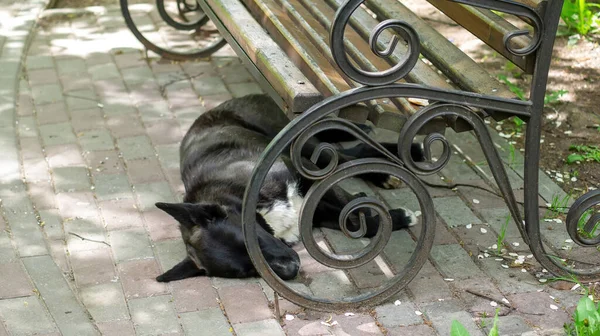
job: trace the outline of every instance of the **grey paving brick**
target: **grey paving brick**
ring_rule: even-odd
[[[50,68],[54,67],[54,63],[52,58],[51,56],[41,55],[37,56],[33,55],[28,55],[26,61],[26,66],[28,70],[41,69],[46,68]]]
[[[10,199],[3,198],[5,212],[13,239],[17,246],[20,256],[31,256],[47,254],[48,252],[43,236],[33,210],[32,204],[26,196],[22,194],[18,196],[16,194]],[[19,207],[11,203],[19,201]]]
[[[193,85],[196,92],[201,96],[207,96],[225,93],[228,93],[227,87],[221,78],[216,76],[214,77],[206,77],[198,78],[193,80]]]
[[[131,336],[135,336],[135,331],[131,320],[123,320],[119,321],[114,321],[99,323],[97,323],[97,326],[100,331],[102,335],[108,335]]]
[[[9,263],[17,261],[18,259],[12,246],[8,233],[3,230],[0,233],[0,263]]]
[[[86,72],[87,68],[84,60],[79,58],[72,58],[74,59],[56,60],[56,67],[58,71],[61,75],[64,74],[69,74]]]
[[[89,66],[88,71],[91,74],[93,81],[105,79],[119,78],[120,74],[115,64],[111,62]]]
[[[176,202],[175,198],[167,182],[154,182],[152,183],[148,183],[138,184],[134,185],[134,190],[136,195],[140,210],[144,211],[155,208],[155,202]]]
[[[51,333],[57,331],[56,327],[37,296],[24,297],[4,300],[0,300],[0,313],[3,317],[9,332],[15,336]]]
[[[172,296],[173,294],[175,308],[177,312],[183,312],[198,311],[213,308],[219,308],[219,300],[210,278],[206,277],[195,277],[185,279],[172,283],[171,288]]]
[[[67,94],[65,94],[66,100],[66,104],[69,110],[72,111],[97,107],[99,102],[96,95],[94,91],[90,89],[83,89],[71,91]]]
[[[503,264],[507,264],[504,262],[496,261],[492,258],[487,258],[480,261],[483,269],[487,275],[494,279],[501,292],[506,294],[513,293],[519,293],[535,291],[540,288],[539,282],[529,273],[524,273],[518,268],[510,268],[506,269],[501,266]]]
[[[62,89],[59,84],[47,84],[43,85],[32,87],[32,96],[36,105],[40,105],[52,103],[63,100]]]
[[[158,158],[161,165],[164,169],[174,169],[179,170],[180,166],[179,159],[179,144],[172,144],[170,145],[160,145],[155,147],[158,154]]]
[[[425,336],[435,336],[436,334],[434,330],[430,326],[426,325],[415,325],[417,326],[399,327],[387,329],[390,336],[410,336],[414,335]]]
[[[110,239],[116,262],[119,263],[123,261],[149,258],[154,257],[151,247],[150,241],[146,233],[143,229],[129,229],[131,230],[114,231],[110,233]]]
[[[186,251],[184,243],[180,238],[175,240],[168,240],[162,241],[155,243],[155,248],[158,259],[161,267],[164,272],[170,269],[186,257]]]
[[[38,211],[43,224],[42,227],[48,239],[53,240],[64,239],[64,231],[62,223],[62,219],[56,209],[51,209],[47,210],[42,210]]]
[[[457,280],[462,279],[467,279],[478,275],[481,271],[475,264],[464,249],[459,244],[455,244],[451,245],[442,245],[433,247],[431,253],[431,257],[443,276]]]
[[[543,330],[558,328],[562,328],[565,323],[570,321],[569,315],[562,309],[552,309],[550,305],[559,305],[551,299],[547,293],[535,291],[537,292],[512,294],[507,297],[513,306],[524,313],[522,316],[529,324],[536,326]]]
[[[272,317],[272,313],[268,306],[265,296],[259,284],[248,284],[246,285],[226,287],[219,290],[220,297],[228,317],[229,321],[233,324],[256,321],[267,319]]]
[[[46,146],[45,149],[48,164],[50,168],[61,167],[86,167],[81,153],[81,149],[75,144],[65,144],[67,145]]]
[[[122,174],[96,174],[94,178],[95,193],[98,199],[103,200],[131,199],[133,195],[132,190],[126,175]]]
[[[119,276],[122,282],[125,295],[128,298],[148,297],[160,295],[168,293],[168,289],[165,283],[162,283],[155,280],[157,276],[161,274],[156,260],[152,258],[148,258],[146,259],[129,261],[118,264]]]
[[[521,236],[517,226],[510,216],[510,213],[507,208],[503,209],[483,209],[479,210],[485,221],[499,234],[502,232],[502,228],[506,225],[505,233],[504,238],[520,238]],[[508,223],[506,222],[508,217]]]
[[[57,192],[65,192],[82,191],[89,190],[91,186],[89,172],[86,167],[57,167],[53,169],[53,174],[54,184]]]
[[[89,130],[78,133],[79,142],[81,145],[83,150],[88,151],[110,150],[114,149],[114,142],[111,136],[109,131],[105,129],[97,129],[95,130]]]
[[[76,138],[69,123],[59,123],[53,124],[41,125],[39,129],[43,142],[47,146],[58,145],[72,143],[76,142]]]
[[[242,97],[247,95],[254,94],[258,94],[262,93],[262,89],[255,83],[236,83],[232,84],[229,84],[228,86],[231,93],[234,98]]]
[[[391,303],[376,307],[377,320],[382,323],[384,327],[389,328],[393,327],[415,325],[423,323],[423,319],[414,312],[418,310],[413,303],[404,301],[400,305],[396,306],[394,303]]]
[[[532,332],[533,330],[522,317],[518,316],[498,316],[498,331],[499,335],[506,336],[519,336],[523,335],[528,332]],[[494,324],[494,318],[484,318],[483,320],[485,325],[484,330],[487,335]]]
[[[186,335],[195,335],[199,336],[208,335],[223,336],[232,335],[230,328],[231,328],[220,308],[208,308],[200,311],[181,313],[179,315]]]
[[[328,272],[322,272],[317,274],[312,277],[312,281],[309,286],[309,287],[315,295],[321,298],[338,299],[356,296],[357,294],[357,290],[345,273],[340,270],[336,271]]]
[[[58,327],[63,335],[100,335],[91,323],[83,308],[64,279],[61,271],[55,264],[50,256],[41,256],[39,257],[24,258],[23,261],[35,285],[42,296],[47,307]]]
[[[33,294],[33,288],[27,275],[20,263],[8,263],[4,264],[0,264],[0,273],[2,276],[0,279],[0,299],[20,297],[28,296]]]
[[[64,101],[59,101],[57,102],[41,105],[36,104],[35,108],[37,121],[40,125],[49,124],[62,123],[67,122],[69,118],[68,115],[66,105]]]
[[[136,335],[158,335],[162,334],[175,333],[180,331],[178,320],[171,305],[169,296],[157,296],[155,297],[133,299],[129,301],[130,310],[136,333]]]
[[[462,324],[470,334],[472,336],[478,335],[481,336],[483,335],[482,331],[478,328],[472,316],[468,312],[462,311],[460,312],[456,312],[444,314],[437,316],[431,316],[431,321],[435,329],[442,335],[446,335],[450,329],[451,331],[452,322],[456,320]]]
[[[145,82],[149,79],[153,77],[153,73],[147,65],[142,65],[136,67],[126,68],[121,70],[124,80],[127,86],[129,86]]]
[[[25,117],[20,117],[18,120],[18,128],[19,136],[22,137],[37,137],[38,135],[37,128],[35,120],[33,116],[27,116]]]
[[[252,322],[242,323],[234,325],[234,328],[236,332],[236,335],[243,336],[284,336],[285,334],[276,319],[268,319],[266,320]]]
[[[481,220],[475,216],[472,212],[464,203],[460,197],[443,197],[441,198],[435,198],[434,201],[435,210],[446,223],[450,227],[463,226],[469,224],[481,224]]]
[[[125,319],[129,318],[128,310],[120,283],[112,283],[108,283],[86,287],[81,289],[81,297],[83,303],[91,315],[95,322],[102,322]]]
[[[106,236],[101,221],[97,218],[80,218],[77,217],[73,218],[66,218],[64,222],[64,228],[67,234],[67,246],[70,252],[102,249],[106,249],[107,245],[100,242],[107,242]],[[75,236],[74,233],[85,238],[85,239]]]
[[[77,287],[81,288],[92,285],[96,285],[108,283],[116,280],[116,275],[114,263],[111,257],[111,250],[106,248],[102,248],[100,249],[76,251],[69,251],[70,262]]]
[[[163,100],[164,101],[160,101],[149,103],[143,103],[137,107],[141,118],[144,123],[153,122],[159,122],[168,118],[174,118],[173,114],[169,110],[167,102]]]
[[[132,137],[122,138],[118,139],[118,144],[119,148],[122,153],[125,160],[141,159],[147,157],[154,157],[155,155],[154,150],[148,137],[146,136],[136,136]]]

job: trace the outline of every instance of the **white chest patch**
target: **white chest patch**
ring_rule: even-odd
[[[299,215],[304,199],[298,193],[297,185],[294,183],[287,186],[287,200],[283,201],[276,201],[270,208],[259,211],[261,215],[273,230],[275,237],[283,240],[288,243],[295,243],[299,241]]]

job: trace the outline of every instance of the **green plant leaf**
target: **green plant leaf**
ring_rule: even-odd
[[[452,323],[451,327],[451,331],[450,335],[453,336],[470,336],[469,332],[467,330],[461,323],[456,320],[453,320]]]
[[[586,319],[589,321],[594,318],[594,313],[597,314],[595,304],[590,298],[586,296],[581,298],[577,306],[575,313],[575,319],[576,323],[583,323]]]
[[[489,333],[488,336],[499,336],[498,323],[498,313],[499,309],[496,309],[496,311],[492,328]]]
[[[584,157],[582,155],[574,153],[573,153],[569,155],[566,160],[568,164],[571,164],[580,161],[578,162],[584,161]]]

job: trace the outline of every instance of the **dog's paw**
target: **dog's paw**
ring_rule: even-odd
[[[399,208],[390,210],[390,214],[392,218],[393,230],[397,230],[404,229],[417,225],[419,222],[417,217],[413,211],[407,209]]]
[[[382,182],[380,186],[384,189],[398,189],[402,187],[403,186],[403,182],[398,178],[390,175],[387,179]]]

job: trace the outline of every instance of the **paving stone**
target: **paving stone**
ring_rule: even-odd
[[[99,80],[115,78],[119,78],[120,74],[115,64],[111,62],[89,66],[88,71],[91,75],[94,81]]]
[[[408,285],[408,287],[413,295],[416,303],[420,304],[433,301],[452,299],[453,296],[449,288],[448,284],[430,262],[426,262],[423,267],[417,275]]]
[[[168,293],[167,286],[163,283],[158,282],[154,279],[161,273],[155,259],[145,259],[143,260],[137,260],[120,263],[118,267],[121,281],[122,281],[125,295],[128,298],[146,297],[164,294]]]
[[[137,115],[133,114],[118,114],[116,115],[108,115],[106,122],[107,126],[111,132],[112,135],[116,138],[141,137],[145,137],[146,131],[140,119]]]
[[[46,146],[59,145],[71,143],[75,143],[76,139],[74,134],[69,123],[59,123],[53,124],[41,125],[39,129],[42,137],[43,142]]]
[[[352,285],[351,281],[343,271],[338,270],[331,272],[322,272],[314,275],[310,284],[309,287],[315,295],[321,298],[334,299],[338,300],[342,298],[352,297],[357,295],[357,291],[356,287]]]
[[[29,193],[32,201],[35,205],[37,210],[57,208],[56,200],[54,194],[54,189],[48,175],[48,179],[43,181],[41,180],[36,180],[32,181],[29,185]]]
[[[99,200],[107,200],[132,199],[132,189],[127,178],[124,174],[98,174],[94,176],[95,194]]]
[[[391,303],[376,307],[377,320],[382,323],[384,327],[388,328],[402,326],[407,326],[421,324],[423,323],[423,319],[414,312],[418,310],[411,302],[402,301],[400,305],[397,306],[393,303]]]
[[[163,272],[170,269],[181,261],[186,257],[186,249],[184,243],[180,238],[175,240],[168,240],[162,241],[155,243],[156,254],[160,263],[161,268]]]
[[[84,155],[87,163],[90,168],[92,175],[95,176],[101,174],[113,174],[124,173],[124,168],[121,160],[117,151],[115,150],[100,150],[98,151],[93,151],[85,152]]]
[[[179,143],[183,137],[183,134],[177,121],[173,119],[167,119],[160,121],[152,122],[148,122],[146,125],[147,133],[154,145],[159,145],[172,144]]]
[[[39,292],[42,296],[53,318],[63,335],[98,335],[98,333],[90,322],[88,317],[68,285],[65,281],[59,268],[55,265],[50,256],[41,256],[39,257],[24,258],[23,261],[27,270]]]
[[[135,194],[136,194],[140,210],[143,211],[155,209],[155,202],[165,202],[170,203],[176,202],[172,192],[169,187],[168,182],[154,182],[152,183],[148,183],[138,184],[134,185]]]
[[[114,200],[101,201],[99,205],[106,228],[109,231],[138,227],[138,228],[143,226],[143,220],[133,200],[129,199],[116,199]]]
[[[77,133],[78,137],[80,137],[80,132],[92,130],[103,130],[104,125],[104,121],[103,114],[101,109],[97,107],[92,108],[80,109],[70,112],[71,119],[71,123],[75,132]]]
[[[119,148],[122,153],[125,160],[132,160],[155,156],[154,150],[147,136],[137,136],[135,137],[122,138],[118,139],[118,144]]]
[[[258,284],[250,284],[241,286],[232,286],[219,289],[220,298],[228,317],[229,321],[233,324],[256,321],[271,318],[272,314],[261,288]]]
[[[482,268],[488,276],[494,279],[496,284],[502,293],[508,294],[513,293],[519,293],[535,291],[539,288],[539,284],[535,278],[529,273],[524,273],[518,268],[510,268],[506,269],[501,266],[504,262],[495,261],[492,257],[481,260]]]
[[[37,127],[35,123],[35,120],[33,116],[28,116],[26,117],[20,117],[18,120],[18,131],[19,137],[36,137],[38,136]]]
[[[20,263],[7,263],[5,264],[0,264],[0,273],[2,276],[0,279],[0,299],[4,299],[11,298],[28,296],[33,294],[33,288],[27,275]]]
[[[129,67],[121,70],[125,84],[128,86],[137,84],[142,83],[148,80],[148,78],[153,78],[153,74],[149,67],[143,62],[142,65],[135,67]]]
[[[210,308],[199,311],[180,313],[179,315],[186,335],[195,335],[199,336],[208,335],[221,336],[232,335],[229,324],[222,312],[219,308]]]
[[[36,118],[39,124],[41,125],[67,122],[69,119],[65,103],[62,100],[57,102],[51,103],[43,105],[38,105],[37,102],[35,108],[36,112]]]
[[[79,148],[76,144],[64,144],[66,145],[46,146],[45,148],[48,164],[51,168],[62,167],[85,167],[85,165],[81,152]]]
[[[282,329],[278,322],[274,319],[267,319],[269,320],[264,320],[253,322],[242,323],[233,325],[237,335],[242,336],[284,336],[285,334]]]
[[[240,65],[232,65],[225,67],[219,68],[219,72],[223,80],[228,84],[243,83],[247,83],[255,81],[252,76],[246,69],[243,65],[239,64]]]
[[[54,67],[54,63],[52,58],[51,56],[41,55],[28,55],[26,61],[26,66],[28,70],[50,68]]]
[[[227,94],[228,90],[223,81],[220,77],[204,77],[200,78],[193,79],[193,85],[196,92],[201,96],[210,96],[220,94]]]
[[[161,169],[158,159],[155,157],[147,157],[142,159],[130,160],[127,163],[128,173],[131,183],[135,184],[151,182],[159,182],[164,180],[164,176]]]
[[[105,233],[103,229],[101,220],[97,218],[67,218],[64,222],[64,226],[65,230],[68,234],[67,239],[67,246],[70,252],[103,249],[107,249],[109,247],[103,242],[107,241]]]
[[[141,65],[146,63],[145,59],[141,53],[134,52],[128,53],[118,54],[114,56],[115,62],[119,68],[127,68]],[[149,75],[152,77],[152,74]]]
[[[507,308],[500,303],[505,296],[496,288],[493,281],[484,275],[473,279],[449,282],[455,294],[463,300],[467,311],[478,316],[494,316],[497,307],[501,310],[501,313],[508,313]],[[489,303],[493,300],[500,304],[496,307],[494,307]],[[472,294],[472,293],[476,293],[489,297],[485,298]]]
[[[528,332],[532,332],[533,330],[522,317],[518,316],[498,316],[498,331],[499,335],[506,336],[519,336],[523,335]],[[484,330],[485,334],[489,334],[489,332],[492,327],[494,322],[494,318],[486,318],[482,320],[485,321],[485,325]]]
[[[486,222],[499,234],[502,232],[502,228],[506,225],[505,233],[504,237],[508,239],[513,238],[521,238],[518,228],[513,220],[509,217],[510,213],[507,208],[503,209],[481,209],[480,212]]]
[[[171,306],[169,296],[157,296],[153,297],[134,299],[129,300],[130,311],[136,332],[136,335],[156,335],[179,332],[180,330],[178,320]]]
[[[73,91],[85,89],[94,87],[92,82],[91,77],[87,72],[74,72],[72,73],[59,75],[60,82],[63,88],[63,92],[67,94]]]
[[[87,287],[81,289],[81,297],[83,303],[91,315],[95,322],[101,322],[125,319],[129,318],[127,307],[120,283],[110,283],[101,284]]]
[[[31,202],[23,195],[19,197],[15,195],[9,202],[20,202],[19,206],[9,206],[7,198],[3,198],[3,204],[6,218],[9,224],[12,237],[16,244],[21,257],[28,256],[42,255],[48,253],[44,239],[37,220],[35,216]]]
[[[153,258],[153,255],[150,242],[146,233],[143,229],[127,229],[129,230],[115,231],[110,232],[110,238],[111,244],[115,258],[115,260],[118,264],[124,261],[140,259]]]
[[[459,245],[443,245],[439,246],[433,246],[431,253],[431,257],[443,276],[458,280],[467,279],[478,275],[481,271],[468,255],[466,251]]]
[[[54,184],[57,192],[65,192],[82,191],[89,190],[91,186],[88,169],[85,167],[57,167],[53,169],[53,174]]]
[[[415,335],[424,336],[435,336],[436,334],[432,328],[427,325],[417,325],[415,326],[400,327],[392,328],[388,329],[389,335],[392,336],[411,336]]]
[[[484,335],[481,331],[477,326],[474,321],[472,316],[468,313],[464,311],[456,312],[444,314],[437,316],[431,316],[431,321],[434,327],[439,333],[443,335],[448,333],[451,328],[452,322],[455,320],[461,323],[469,333],[471,336],[480,335]]]
[[[65,236],[62,223],[62,218],[61,218],[57,209],[49,209],[47,210],[39,210],[38,212],[43,225],[42,227],[44,232],[46,233],[46,237],[50,240],[63,240]]]
[[[97,326],[100,331],[102,335],[135,336],[135,333],[132,322],[129,320],[122,320],[120,321],[113,321],[107,322],[97,323]]]
[[[144,82],[135,84],[128,85],[130,92],[131,101],[135,104],[138,104],[150,102],[157,102],[161,103],[164,102],[163,97],[164,94],[162,89],[159,87],[158,83],[148,79]]]
[[[66,74],[79,73],[86,72],[87,68],[84,60],[79,58],[72,58],[74,59],[62,60],[56,60],[56,66],[58,71],[61,75]]]
[[[71,251],[70,255],[70,259],[76,284],[80,288],[92,285],[96,285],[108,283],[112,281],[116,278],[116,274],[114,264],[109,249],[95,249],[97,250],[79,251]]]
[[[498,241],[497,237],[488,225],[472,225],[471,229],[467,229],[466,226],[461,226],[450,229],[455,233],[458,238],[459,244],[462,245],[469,255],[477,255],[482,253]],[[486,233],[482,233],[482,229],[486,231]]]
[[[56,199],[59,206],[60,213],[64,219],[74,218],[77,217],[82,219],[91,218],[99,218],[99,212],[95,203],[93,194],[90,192],[76,192],[74,193],[60,193],[56,195]]]
[[[54,83],[58,81],[58,75],[56,71],[52,68],[48,68],[46,69],[41,69],[28,71],[27,74],[31,86],[50,84]]]
[[[560,309],[555,310],[549,307],[552,305],[557,305],[557,303],[552,300],[547,293],[535,291],[537,292],[521,293],[510,295],[507,298],[515,308],[523,314],[523,318],[530,324],[541,328],[542,330],[556,328],[561,328],[565,323],[570,321],[570,318],[564,310]]]
[[[36,105],[40,105],[52,103],[63,100],[62,89],[59,84],[48,84],[42,85],[32,87],[32,96]]]
[[[167,102],[163,100],[163,101],[152,102],[150,103],[146,102],[142,102],[138,107],[139,114],[142,120],[145,124],[153,122],[160,122],[169,119],[173,118],[174,116],[169,110]]]
[[[11,335],[17,336],[26,335],[51,333],[57,330],[55,326],[44,307],[40,302],[37,296],[26,297],[3,300],[0,300],[0,312],[6,324],[7,328]]]
[[[193,277],[173,282],[171,291],[173,295],[175,308],[177,312],[184,312],[199,311],[211,308],[219,308],[217,293],[213,287],[209,277]]]
[[[99,129],[95,130],[91,130],[85,131],[78,133],[79,142],[84,150],[89,151],[95,151],[110,150],[114,149],[114,142],[110,134],[107,130],[103,129]]]
[[[179,228],[179,223],[172,217],[161,210],[156,209],[143,212],[143,216],[151,239],[154,242],[167,239],[177,238],[181,236]]]
[[[475,216],[459,197],[446,197],[442,198],[438,198],[434,199],[434,204],[436,211],[449,227],[463,226],[469,224],[481,224],[481,220]]]
[[[247,95],[254,94],[258,94],[263,93],[263,92],[259,86],[255,83],[235,83],[233,84],[229,84],[228,86],[231,93],[234,98],[242,97]]]

